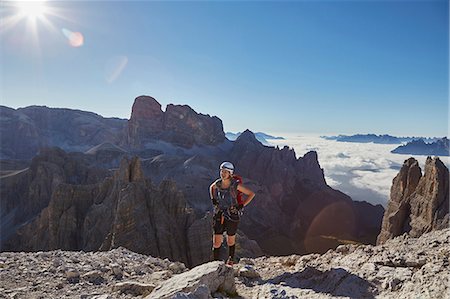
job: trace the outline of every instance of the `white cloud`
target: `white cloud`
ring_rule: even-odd
[[[392,182],[393,178],[397,175],[398,171],[391,169],[383,169],[376,172],[371,172],[356,170],[352,172],[357,176],[353,178],[352,177],[351,182],[355,187],[363,189],[368,188],[388,198],[390,194],[390,189]]]
[[[317,151],[320,165],[324,169],[325,179],[330,186],[347,194],[355,200],[363,201],[364,200],[374,204],[380,204],[386,206],[390,193],[393,178],[397,175],[405,160],[412,156],[408,155],[391,154],[390,151],[398,146],[394,144],[357,143],[339,142],[332,140],[323,139],[318,136],[300,136],[292,134],[281,134],[286,140],[270,140],[270,144],[282,146],[287,145],[295,149],[297,157],[301,157],[307,152],[311,150]],[[426,156],[414,156],[423,170]],[[439,157],[448,167],[449,163],[449,157]]]
[[[334,188],[340,187],[338,186],[342,184],[338,181],[333,179],[334,178],[328,177],[326,175],[325,179],[328,185]]]

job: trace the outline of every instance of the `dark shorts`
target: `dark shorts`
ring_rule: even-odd
[[[240,221],[232,221],[224,217],[223,218],[223,222],[222,222],[220,213],[219,213],[214,216],[213,220],[213,224],[214,234],[218,234],[220,235],[224,233],[222,232],[226,232],[228,236],[233,236],[236,234],[239,222]]]

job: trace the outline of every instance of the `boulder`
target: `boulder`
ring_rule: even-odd
[[[146,299],[155,299],[157,298],[162,299],[175,297],[179,293],[188,293],[198,291],[198,288],[205,285],[211,293],[218,291],[228,294],[233,295],[236,293],[236,288],[234,278],[233,269],[225,265],[223,262],[216,261],[214,262],[210,262],[196,267],[188,271],[170,278],[155,289]]]
[[[126,282],[121,282],[116,284],[112,287],[113,292],[119,292],[125,294],[130,294],[134,296],[146,296],[150,294],[156,286],[153,284],[146,284],[132,281],[128,281]]]
[[[245,265],[239,269],[239,276],[250,278],[259,278],[260,276],[258,272],[257,272],[255,268],[250,265]]]

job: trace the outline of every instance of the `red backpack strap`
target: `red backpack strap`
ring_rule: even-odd
[[[236,196],[236,200],[238,204],[243,204],[243,193],[236,189],[239,184],[242,184],[242,177],[238,175],[234,174],[233,176],[234,182],[235,180]]]
[[[237,181],[238,184],[242,184],[242,177],[238,175],[234,174],[233,177],[234,180]]]

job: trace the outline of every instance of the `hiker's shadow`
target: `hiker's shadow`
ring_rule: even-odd
[[[362,278],[354,274],[350,273],[346,270],[342,268],[335,268],[325,271],[321,271],[312,267],[307,267],[299,272],[289,273],[291,272],[286,272],[273,278],[265,280],[261,279],[252,280],[242,279],[242,282],[248,286],[253,286],[256,284],[266,284],[268,283],[277,285],[281,288],[286,285],[291,288],[310,289],[316,292],[329,294],[333,296],[343,296],[357,299],[362,298],[374,298],[378,294],[377,287],[373,284]]]

